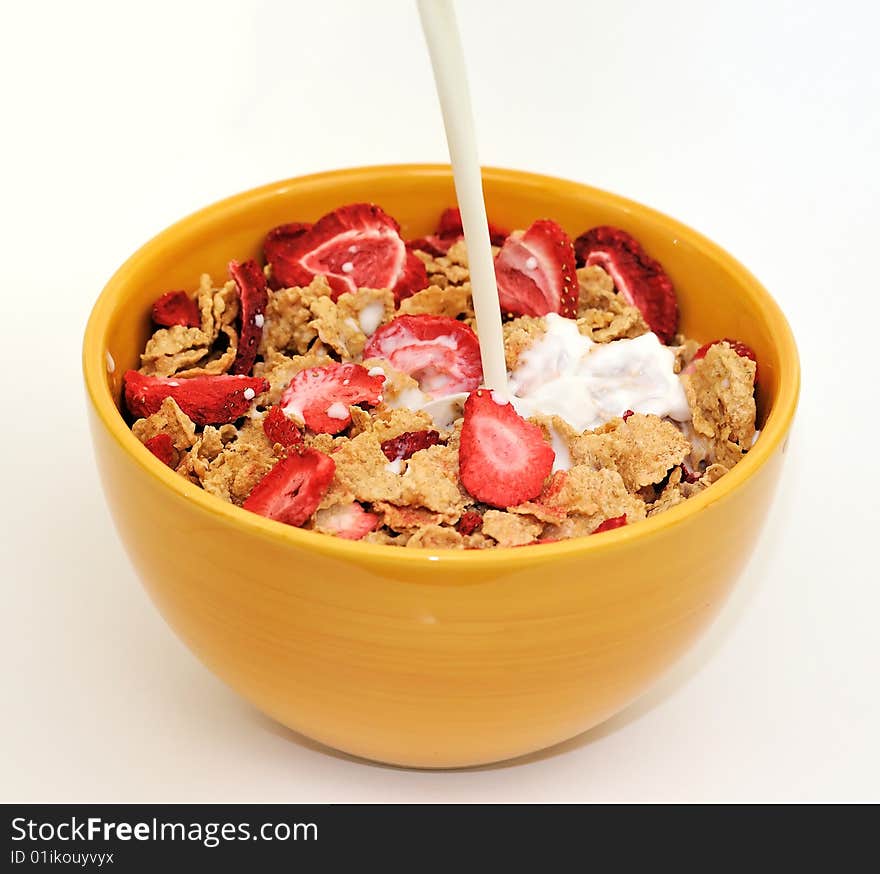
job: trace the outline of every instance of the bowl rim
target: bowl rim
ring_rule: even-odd
[[[107,379],[107,331],[118,302],[141,263],[163,248],[171,247],[182,233],[190,234],[261,200],[271,200],[295,187],[323,187],[332,182],[355,181],[362,183],[403,174],[415,179],[442,177],[451,181],[450,165],[418,163],[362,166],[328,171],[272,182],[219,200],[177,221],[141,246],[117,269],[100,294],[89,317],[83,339],[82,364],[87,394],[102,425],[125,453],[145,472],[185,500],[194,501],[203,511],[282,546],[295,546],[341,560],[361,563],[384,562],[393,557],[401,565],[421,567],[424,572],[459,565],[477,568],[522,567],[551,560],[625,548],[631,543],[655,537],[729,495],[751,478],[773,455],[786,436],[794,418],[800,389],[800,369],[797,349],[790,326],[776,301],[747,269],[722,248],[698,232],[659,211],[618,195],[575,181],[513,169],[483,167],[483,179],[496,183],[584,194],[668,227],[674,234],[736,276],[744,292],[765,315],[780,356],[779,390],[756,444],[732,470],[709,489],[653,517],[603,533],[602,538],[582,537],[552,543],[478,550],[411,549],[352,541],[285,525],[228,503],[187,481],[147,451],[131,431],[112,398]]]

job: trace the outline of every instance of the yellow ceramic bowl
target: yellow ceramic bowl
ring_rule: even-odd
[[[525,227],[536,218],[553,217],[573,236],[596,224],[613,224],[631,232],[665,265],[678,290],[684,332],[701,341],[727,336],[743,339],[756,351],[760,365],[759,412],[762,434],[754,449],[730,474],[701,495],[650,520],[590,538],[520,549],[435,553],[351,542],[284,526],[223,502],[191,484],[156,460],[131,434],[119,411],[122,372],[135,364],[150,330],[150,303],[168,288],[194,288],[203,270],[223,278],[227,261],[257,256],[265,230],[286,221],[312,220],[346,202],[374,200],[400,221],[405,237],[426,234],[454,195],[449,167],[405,165],[346,170],[280,182],[232,197],[182,220],[145,245],[120,268],[101,294],[86,329],[83,354],[95,450],[108,501],[124,545],[160,612],[196,655],[216,674],[274,720],[332,747],[382,762],[431,768],[483,764],[532,752],[583,732],[628,705],[680,656],[716,614],[753,546],[776,486],[797,401],[800,371],[791,330],[774,300],[738,262],[698,233],[642,205],[572,182],[506,170],[484,171],[488,214],[503,227]]]

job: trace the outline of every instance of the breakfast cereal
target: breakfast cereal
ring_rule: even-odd
[[[291,223],[269,231],[264,244],[265,264],[231,261],[228,280],[218,284],[205,274],[193,295],[177,290],[164,293],[153,305],[154,330],[143,348],[139,370],[125,373],[125,401],[134,435],[160,460],[219,499],[278,521],[337,537],[390,546],[439,550],[519,547],[600,533],[659,514],[712,486],[749,451],[756,437],[756,356],[741,341],[723,339],[702,345],[678,333],[678,306],[673,287],[662,267],[625,230],[594,227],[572,241],[556,223],[545,218],[511,234],[491,224],[510,397],[484,389],[464,238],[457,209],[445,210],[434,234],[406,242],[393,218],[373,204],[352,204],[311,223]]]

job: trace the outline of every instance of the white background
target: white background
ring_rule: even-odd
[[[874,564],[878,545],[877,353],[880,78],[875,57],[880,15],[874,2],[570,2],[459,2],[483,162],[571,177],[636,198],[692,224],[735,254],[773,291],[791,321],[802,352],[805,388],[784,481],[751,563],[718,623],[678,668],[636,706],[590,734],[514,765],[465,772],[429,773],[379,767],[333,754],[269,722],[223,687],[176,640],[144,595],[111,526],[93,467],[79,367],[79,343],[90,306],[112,271],[141,243],[175,219],[223,196],[271,180],[340,166],[445,159],[445,141],[416,13],[412,2],[155,2],[140,4],[85,1],[17,5],[6,13],[0,68],[2,87],[2,398],[2,684],[0,791],[3,801],[543,801],[879,800],[880,577]]]

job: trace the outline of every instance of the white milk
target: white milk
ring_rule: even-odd
[[[689,420],[691,415],[682,383],[674,370],[675,354],[672,348],[663,345],[655,334],[647,333],[635,339],[625,339],[599,344],[580,334],[575,322],[549,313],[545,318],[547,329],[543,337],[521,355],[510,379],[513,406],[523,416],[558,415],[579,432],[597,427],[628,410],[670,418],[680,422]]]
[[[478,159],[470,98],[462,48],[458,32],[452,0],[418,0],[418,7],[431,59],[445,127],[456,192],[466,242],[474,308],[476,317],[485,386],[497,391],[506,397],[508,393],[500,309]]]

